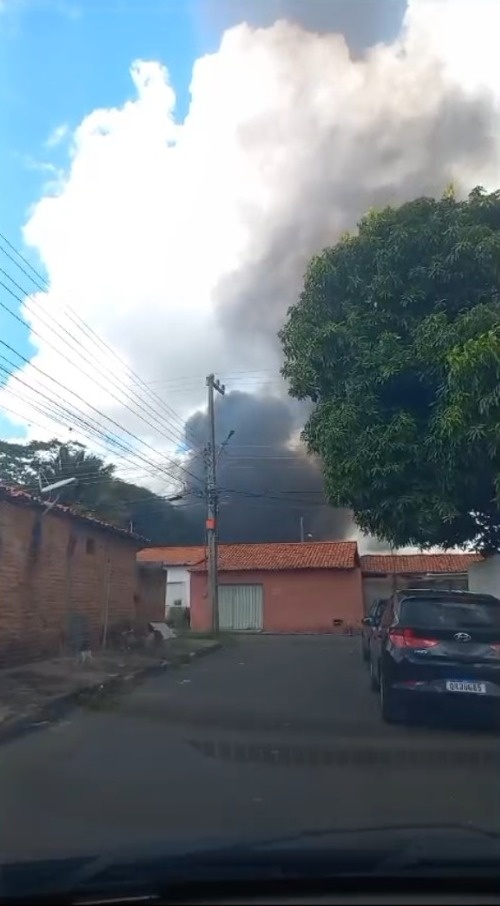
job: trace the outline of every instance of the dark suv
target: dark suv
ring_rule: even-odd
[[[367,614],[362,621],[361,643],[362,651],[362,658],[365,663],[368,663],[370,659],[370,648],[372,636],[376,631],[387,599],[376,599],[372,604]]]
[[[413,703],[437,701],[455,702],[480,701],[494,704],[496,710],[500,705],[500,600],[492,596],[455,591],[408,590],[396,592],[386,603],[379,625],[372,637],[370,647],[370,670],[372,689],[379,690],[382,718],[389,723],[404,719],[407,707]]]

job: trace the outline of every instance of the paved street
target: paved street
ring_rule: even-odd
[[[500,785],[498,743],[492,732],[427,726],[387,727],[379,719],[377,698],[369,690],[367,672],[361,663],[358,638],[262,636],[240,639],[221,651],[144,683],[130,692],[107,700],[97,709],[76,709],[64,722],[0,746],[1,851],[3,860],[70,853],[97,853],[112,846],[163,841],[168,845],[194,839],[244,838],[322,829],[401,823],[472,823],[500,831]]]

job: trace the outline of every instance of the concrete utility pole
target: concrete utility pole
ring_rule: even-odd
[[[215,441],[214,390],[224,396],[226,388],[215,377],[213,373],[206,377],[206,383],[208,390],[208,404],[209,436],[207,450],[207,518],[206,523],[208,550],[208,575],[210,602],[212,613],[212,626],[214,634],[218,634],[219,630],[218,591],[217,560],[217,494],[216,467],[217,459]]]
[[[304,526],[304,517],[300,515],[300,541],[303,542],[305,541]]]

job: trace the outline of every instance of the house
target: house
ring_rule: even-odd
[[[500,554],[494,554],[481,558],[470,564],[468,571],[469,583],[469,590],[473,592],[489,594],[500,598]]]
[[[137,561],[146,569],[153,567],[160,567],[164,572],[164,613],[167,614],[171,605],[178,605],[190,609],[190,595],[191,579],[189,568],[204,559],[207,549],[203,546],[186,546],[184,547],[161,547],[147,548],[140,551],[137,556]]]
[[[393,590],[407,587],[468,588],[468,572],[483,559],[477,554],[383,554],[359,556],[355,542],[323,542],[246,544],[218,544],[219,613],[221,628],[262,630],[273,632],[323,632],[357,626],[374,599],[389,596]],[[145,567],[159,566],[166,576],[165,606],[180,602],[191,610],[191,628],[205,631],[211,628],[211,615],[207,579],[207,550],[202,546],[143,549],[138,555],[138,562]]]
[[[382,554],[361,556],[360,561],[363,578],[363,595],[365,612],[367,612],[375,599],[388,597],[393,591],[408,587],[429,587],[447,589],[469,589],[468,569],[482,559],[479,554],[470,553],[448,553],[432,554],[424,553],[404,555],[397,554],[393,555]]]
[[[0,664],[13,663],[79,649],[84,646],[97,647],[120,625],[144,625],[151,620],[162,619],[164,614],[162,575],[144,571],[136,561],[137,551],[144,546],[144,538],[57,504],[47,511],[47,503],[21,490],[0,485],[0,582],[2,600],[0,611]]]
[[[329,632],[358,626],[363,616],[361,574],[356,542],[323,542],[228,544],[219,544],[218,567],[219,593],[219,620],[221,629],[295,633],[300,632]],[[191,629],[205,631],[211,628],[212,618],[208,587],[207,562],[205,556],[202,561],[191,567]]]

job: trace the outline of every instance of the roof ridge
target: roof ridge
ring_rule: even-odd
[[[228,546],[248,546],[246,547],[262,545],[298,546],[302,547],[305,545],[310,546],[316,544],[316,545],[337,544],[348,544],[357,545],[357,541],[343,539],[335,540],[324,540],[326,539],[316,540],[313,539],[308,541],[272,541],[250,542],[219,542],[217,547]]]

